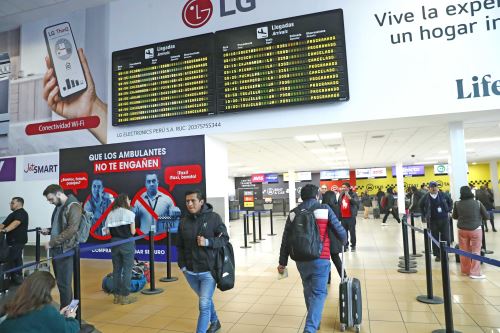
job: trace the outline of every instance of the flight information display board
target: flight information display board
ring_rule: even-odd
[[[219,113],[231,112],[268,107],[324,101],[344,101],[349,99],[343,13],[341,9],[279,20],[216,32],[217,109]]]
[[[216,114],[215,74],[213,58],[214,34],[205,34],[197,36],[159,43],[113,52],[112,57],[112,122],[114,126],[127,124],[139,121],[155,119]]]

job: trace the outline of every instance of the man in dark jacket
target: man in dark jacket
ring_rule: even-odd
[[[418,190],[416,186],[411,186],[410,189],[410,202],[409,211],[416,217],[421,217],[423,222],[425,221],[422,215],[421,209],[420,206],[420,201],[424,194],[420,191]]]
[[[211,270],[215,262],[215,249],[221,248],[227,244],[229,238],[226,227],[221,218],[217,213],[213,212],[212,206],[205,202],[204,196],[200,190],[186,191],[185,201],[188,213],[181,221],[177,238],[178,265],[192,289],[199,296],[199,314],[196,333],[213,333],[218,331],[221,327],[212,299],[216,286],[216,282],[212,275]]]
[[[346,182],[342,184],[341,193],[338,201],[340,209],[340,214],[342,226],[344,227],[350,238],[351,247],[351,251],[354,252],[356,251],[356,218],[359,208],[359,200],[357,195],[351,188],[350,184]],[[347,252],[349,242],[345,245],[345,249]]]
[[[318,330],[327,293],[327,283],[330,272],[330,240],[328,234],[328,228],[333,228],[336,236],[344,243],[347,238],[346,233],[332,210],[328,205],[319,203],[318,198],[318,187],[312,184],[308,184],[301,189],[300,195],[303,201],[297,208],[291,211],[285,225],[280,251],[278,271],[281,275],[284,273],[288,262],[289,252],[289,246],[288,242],[294,219],[297,213],[302,209],[313,210],[316,222],[320,232],[320,236],[323,241],[323,247],[319,258],[308,261],[296,261],[297,268],[301,277],[304,290],[304,295],[307,311],[304,333],[314,333]]]
[[[452,201],[450,197],[439,191],[438,184],[434,181],[429,182],[429,193],[425,194],[420,201],[420,208],[429,226],[433,237],[438,240],[445,241],[449,244],[451,239],[450,230],[450,222],[449,215],[452,210]],[[436,261],[440,261],[439,247],[432,242],[434,256]]]
[[[27,233],[29,216],[24,207],[24,199],[20,197],[15,197],[11,199],[10,208],[12,211],[0,226],[0,232],[6,233],[6,239],[9,246],[9,254],[7,264],[7,268],[10,269],[24,265],[23,264],[23,250],[28,238]],[[10,279],[13,284],[22,284],[22,270],[19,270],[10,274]]]
[[[51,228],[42,230],[42,234],[46,235],[50,234],[50,241],[44,246],[48,250],[50,247],[50,255],[53,257],[73,249],[77,244],[76,236],[82,216],[82,207],[76,198],[71,194],[67,196],[60,185],[52,184],[47,187],[43,193],[49,203],[55,205],[51,220]],[[52,261],[57,284],[60,294],[60,307],[62,308],[70,304],[73,298],[72,288],[73,276],[73,257],[69,256]]]
[[[384,214],[382,225],[385,225],[388,217],[390,213],[398,223],[401,223],[398,213],[398,209],[395,204],[396,200],[394,196],[394,192],[392,187],[388,187],[390,188],[387,188],[386,198],[385,203],[386,201],[385,212],[385,216]]]
[[[476,192],[476,199],[480,201],[486,209],[488,211],[489,217],[493,232],[497,232],[497,231],[494,224],[494,213],[495,207],[494,202],[494,198],[490,192],[485,186],[481,186],[479,190],[477,191]],[[488,228],[486,220],[485,222],[485,231],[488,232]]]

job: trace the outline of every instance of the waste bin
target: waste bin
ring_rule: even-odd
[[[229,204],[229,219],[232,220],[238,220],[239,218],[239,201],[230,201]]]

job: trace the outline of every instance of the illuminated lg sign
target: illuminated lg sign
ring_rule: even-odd
[[[184,23],[191,28],[198,28],[206,24],[211,18],[213,11],[213,6],[211,0],[189,0],[185,5],[182,12],[182,18]],[[219,0],[220,2],[221,17],[237,14],[236,11],[243,12],[247,12],[256,8],[256,0],[234,0],[235,2],[234,7],[225,2],[229,0]]]

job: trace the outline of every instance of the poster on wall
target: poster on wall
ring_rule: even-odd
[[[99,6],[72,12],[62,16],[57,16],[24,23],[19,34],[7,41],[7,48],[21,50],[19,56],[12,56],[13,65],[11,69],[7,99],[9,120],[7,132],[0,139],[0,155],[21,155],[56,152],[60,149],[81,146],[103,144],[107,142],[107,80],[106,62],[101,61],[108,56],[106,10],[106,6]]]
[[[125,193],[129,196],[136,220],[136,231],[138,235],[148,234],[152,226],[161,234],[155,236],[155,240],[160,241],[166,237],[166,232],[177,232],[179,221],[185,206],[185,192],[196,188],[205,193],[205,185],[204,136],[173,138],[129,143],[66,149],[60,150],[60,185],[69,193],[73,193],[84,205],[84,209],[93,214],[93,224],[91,228],[88,244],[110,241],[110,236],[103,234],[106,218],[111,210],[114,199],[121,193]],[[110,258],[110,250],[102,248],[89,252],[83,252],[82,256],[92,258]],[[147,238],[136,242],[136,254],[146,260],[148,252]],[[161,241],[157,247],[157,260],[165,260],[165,247]],[[173,261],[177,257],[173,249]]]

